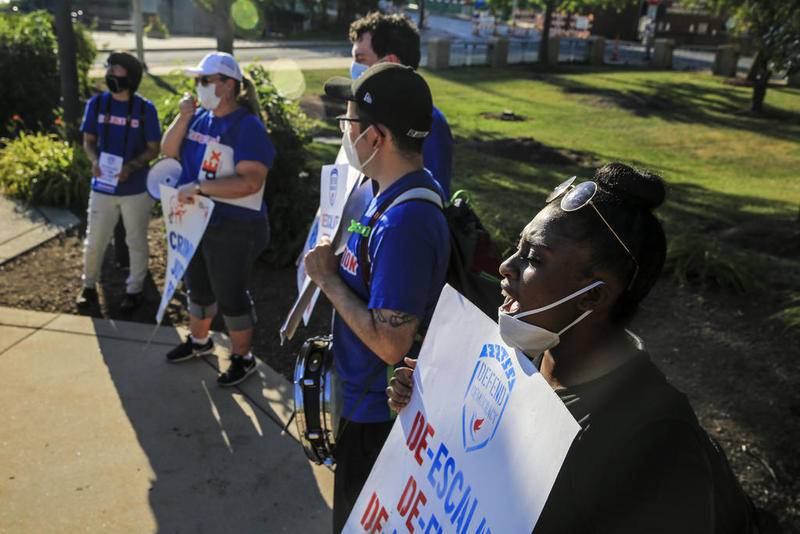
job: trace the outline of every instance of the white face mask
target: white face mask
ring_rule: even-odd
[[[216,95],[216,84],[212,83],[209,83],[205,86],[198,84],[197,91],[199,103],[204,109],[212,111],[219,106],[221,99],[220,97]]]
[[[504,342],[510,346],[519,349],[531,358],[536,358],[545,351],[558,345],[561,336],[570,328],[582,320],[593,311],[589,309],[557,333],[545,329],[536,325],[522,321],[521,318],[551,309],[580,295],[604,283],[603,281],[596,281],[588,286],[544,307],[512,315],[500,309],[498,315],[500,335]]]
[[[350,141],[349,128],[344,132],[342,140],[342,145],[345,151],[349,165],[361,173],[365,173],[364,169],[376,155],[378,151],[377,147],[365,162],[362,163],[359,158],[356,148],[357,143],[362,139],[369,129],[370,128],[365,129],[356,139],[355,141]]]
[[[355,80],[361,76],[369,68],[367,65],[353,61],[350,67],[350,73],[351,79]]]

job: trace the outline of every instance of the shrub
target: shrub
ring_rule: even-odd
[[[59,102],[60,90],[58,71],[56,38],[52,28],[52,17],[42,10],[27,14],[9,13],[0,13],[0,79],[5,80],[0,85],[0,136],[8,136],[22,129],[34,129],[49,128],[54,119],[54,111]],[[12,124],[11,117],[19,117],[16,121]]]
[[[169,32],[166,26],[157,15],[150,15],[148,24],[144,27],[143,31],[148,37],[155,38],[169,38]]]
[[[668,244],[667,256],[664,268],[664,272],[672,275],[679,284],[696,284],[702,286],[711,286],[736,292],[743,293],[751,289],[756,283],[750,269],[748,260],[744,254],[723,246],[720,242],[712,238],[681,234],[670,240]]]
[[[37,130],[52,131],[60,96],[60,88],[56,39],[52,16],[45,11],[35,11],[30,13],[0,12],[0,78],[6,81],[0,85],[0,136],[9,137],[23,130]],[[83,96],[88,96],[90,89],[89,71],[96,55],[96,49],[88,30],[81,23],[75,23],[77,63],[80,88]]]
[[[88,196],[90,182],[91,164],[81,148],[60,139],[53,134],[30,134],[23,132],[14,140],[4,140],[7,144],[0,153],[0,193],[10,197],[19,199],[36,204],[77,208],[85,206]]]

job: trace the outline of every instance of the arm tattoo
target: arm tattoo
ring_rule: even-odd
[[[373,320],[378,323],[388,324],[394,328],[398,328],[417,319],[414,315],[392,310],[388,317],[379,309],[373,309],[372,312]]]

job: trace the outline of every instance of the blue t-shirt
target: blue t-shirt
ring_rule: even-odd
[[[97,152],[104,152],[123,157],[124,164],[140,155],[146,148],[147,142],[160,141],[161,133],[157,112],[152,102],[137,94],[127,101],[120,101],[113,98],[108,91],[91,98],[86,105],[80,131],[97,136]],[[140,194],[146,191],[147,167],[134,172],[124,182],[119,182],[113,191],[92,177],[92,187],[93,191],[121,196]],[[128,127],[126,147],[126,122],[130,112],[130,119]]]
[[[451,193],[451,184],[453,149],[453,139],[448,123],[441,111],[433,107],[431,132],[426,138],[423,144],[423,159],[425,168],[429,170],[444,191],[445,199],[449,200]]]
[[[365,284],[358,254],[360,240],[366,238],[354,231],[340,260],[339,273],[344,281],[367,305],[369,309],[388,309],[415,315],[420,319],[422,329],[427,328],[445,281],[450,251],[449,229],[441,209],[428,201],[411,200],[396,205],[384,213],[374,225],[370,233],[368,250],[371,278],[370,288]],[[333,323],[333,352],[337,370],[343,389],[343,417],[361,423],[388,421],[391,417],[385,392],[388,376],[392,369],[368,348],[337,314]],[[440,189],[428,171],[416,171],[401,178],[373,199],[359,221],[366,226],[375,212],[387,199],[412,188],[421,187]],[[363,394],[368,385],[369,391]]]
[[[200,108],[193,118],[181,146],[180,153],[182,172],[178,185],[189,183],[197,180],[208,142],[215,142],[232,147],[234,155],[234,164],[244,161],[255,161],[263,163],[268,169],[272,166],[276,152],[264,125],[259,118],[244,108],[240,108],[222,117],[215,117],[211,111]],[[266,214],[266,204],[262,198],[261,207],[259,211],[226,203],[221,201],[216,201],[210,222],[212,224],[221,217],[240,219],[264,218]]]

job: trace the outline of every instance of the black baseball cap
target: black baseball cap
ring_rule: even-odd
[[[431,131],[433,105],[430,90],[424,79],[410,67],[393,63],[379,63],[371,67],[355,80],[344,77],[334,77],[325,82],[324,89],[327,96],[338,99],[352,101],[357,104],[360,118],[384,125],[410,138],[425,138]]]

